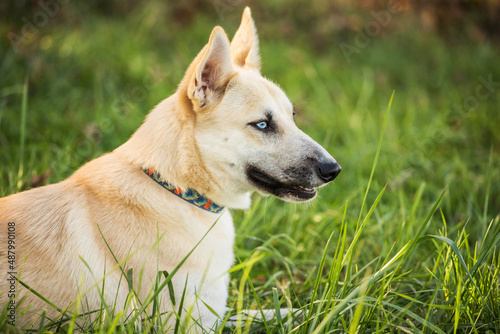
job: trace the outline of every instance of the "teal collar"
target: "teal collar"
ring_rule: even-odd
[[[159,173],[152,168],[141,168],[147,175],[164,188],[177,196],[194,205],[204,210],[214,213],[219,213],[225,208],[218,205],[206,197],[202,195],[195,190],[190,188],[186,190],[182,190],[182,189],[171,184],[167,182],[161,177]]]

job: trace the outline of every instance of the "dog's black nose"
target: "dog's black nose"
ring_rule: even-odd
[[[318,166],[318,170],[320,178],[324,180],[325,182],[329,182],[335,179],[341,171],[341,167],[337,162],[333,161],[328,161],[326,162],[320,163]]]

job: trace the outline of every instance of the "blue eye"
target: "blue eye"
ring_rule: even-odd
[[[262,121],[255,124],[259,129],[264,129],[268,128],[268,123],[266,121]]]

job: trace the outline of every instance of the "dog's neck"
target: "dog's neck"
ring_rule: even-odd
[[[182,189],[168,182],[161,177],[161,175],[152,168],[142,168],[143,171],[153,180],[165,189],[186,201],[201,209],[205,210],[212,213],[219,213],[225,208],[217,204],[205,196],[197,192],[196,190],[188,188],[189,189]]]

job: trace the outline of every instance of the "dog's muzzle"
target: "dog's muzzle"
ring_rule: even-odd
[[[335,179],[341,171],[341,167],[333,158],[320,161],[312,159],[305,159],[310,162],[309,166],[305,165],[298,168],[292,168],[286,171],[286,177],[273,176],[268,173],[260,166],[259,167],[251,165],[247,166],[246,171],[247,177],[250,183],[260,190],[266,193],[272,194],[282,199],[295,202],[312,200],[316,195],[316,188],[320,187],[325,184]]]

